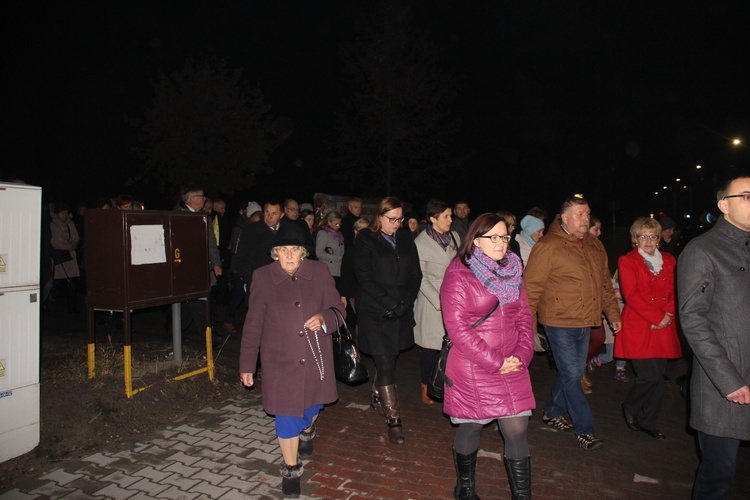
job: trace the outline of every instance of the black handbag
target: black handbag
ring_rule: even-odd
[[[336,323],[336,331],[332,333],[333,347],[334,369],[336,379],[349,385],[357,385],[366,382],[369,378],[369,374],[366,367],[363,363],[361,357],[342,314],[337,308],[332,307]]]
[[[428,382],[427,387],[427,392],[430,397],[440,400],[444,398],[444,386],[448,385],[450,388],[453,384],[449,377],[445,373],[448,357],[452,344],[446,332],[443,338],[442,346],[437,356],[435,366]],[[495,311],[499,304],[499,300],[490,311],[472,325],[472,328],[476,328],[480,325]]]
[[[51,248],[50,254],[53,261],[54,265],[58,265],[72,260],[72,256],[71,252],[67,250],[63,250],[55,248]]]

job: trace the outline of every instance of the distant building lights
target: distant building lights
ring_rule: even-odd
[[[732,143],[734,146],[738,146],[742,144],[742,143],[741,139],[737,138],[736,138],[734,139],[733,139]]]
[[[696,169],[698,169],[698,170],[702,168],[702,166],[700,165],[696,165]]]
[[[675,180],[676,182],[680,182],[682,180],[680,178],[676,178]]]
[[[662,186],[664,187],[661,189],[666,190],[668,189],[668,186],[664,185],[666,186]]]

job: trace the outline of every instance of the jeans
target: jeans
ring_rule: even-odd
[[[596,356],[598,360],[601,364],[606,364],[610,362],[614,359],[613,353],[614,347],[614,342],[609,344],[605,344],[605,353],[601,353]],[[615,367],[618,369],[625,369],[626,365],[626,360],[621,359],[617,359],[615,362]]]
[[[576,435],[593,433],[594,421],[589,405],[581,385],[581,380],[585,367],[589,344],[590,328],[572,328],[556,327],[544,325],[558,372],[553,383],[552,392],[552,397],[544,409],[544,414],[551,419],[568,413]]]
[[[740,442],[738,439],[714,436],[698,431],[697,435],[701,454],[701,461],[698,467],[692,493],[692,500],[715,499],[723,499],[730,489],[735,475],[737,456]]]

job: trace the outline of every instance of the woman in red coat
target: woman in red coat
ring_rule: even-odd
[[[636,381],[621,408],[626,424],[631,430],[644,432],[657,439],[665,438],[656,425],[664,389],[664,375],[668,359],[680,358],[682,354],[674,320],[675,308],[675,270],[676,260],[670,253],[661,253],[658,248],[661,231],[660,223],[652,218],[641,217],[634,222],[630,229],[634,249],[619,259],[619,270],[620,288],[625,304],[622,316],[622,329],[616,334],[614,355],[618,358],[631,359],[636,376]]]
[[[336,324],[332,308],[344,309],[327,264],[307,259],[304,228],[297,224],[287,224],[280,227],[271,254],[274,262],[258,269],[253,273],[247,317],[244,324],[240,355],[240,377],[245,386],[253,386],[259,352],[263,368],[262,391],[264,411],[275,416],[276,431],[283,459],[280,471],[282,478],[282,490],[285,496],[298,498],[303,467],[297,457],[311,456],[313,449],[312,440],[315,435],[315,421],[324,404],[335,402],[338,398],[334,373],[331,326]]]
[[[494,213],[480,216],[474,221],[460,247],[457,256],[447,268],[440,290],[441,307],[446,330],[453,345],[447,361],[446,374],[453,384],[445,383],[444,411],[459,428],[452,444],[458,478],[454,493],[455,498],[476,499],[474,473],[482,429],[488,423],[496,420],[505,443],[504,457],[513,499],[531,498],[530,454],[527,438],[529,416],[536,405],[528,369],[534,353],[532,319],[521,276],[523,267],[519,256],[507,250],[511,238],[505,221]]]

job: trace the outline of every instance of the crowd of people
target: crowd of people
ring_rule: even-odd
[[[690,424],[698,433],[701,456],[692,498],[721,498],[733,480],[739,442],[750,439],[750,336],[746,335],[750,297],[750,177],[738,176],[719,187],[717,204],[723,215],[711,230],[689,243],[678,260],[671,252],[675,222],[669,218],[638,217],[630,228],[631,247],[619,256],[614,277],[601,236],[602,224],[584,198],[568,197],[550,222],[546,210],[535,206],[520,218],[505,209],[472,218],[468,201],[429,200],[421,216],[396,197],[386,197],[373,207],[372,217],[363,217],[362,199],[354,197],[338,210],[322,211],[293,199],[250,202],[231,220],[224,200],[208,200],[199,186],[185,187],[176,209],[208,213],[212,294],[223,313],[216,326],[230,333],[242,328],[240,377],[247,387],[261,380],[264,410],[274,416],[281,453],[282,490],[286,496],[299,496],[302,458],[312,455],[316,420],[337,395],[333,367],[331,335],[339,312],[355,327],[358,347],[375,362],[369,403],[384,420],[384,433],[393,445],[406,444],[395,370],[400,353],[416,345],[420,350],[420,400],[425,404],[436,404],[426,389],[445,335],[451,341],[443,410],[457,429],[451,448],[456,470],[455,498],[476,499],[475,475],[481,430],[495,421],[504,440],[504,462],[513,499],[531,498],[531,460],[527,437],[528,420],[536,406],[529,369],[535,351],[547,348],[556,372],[550,397],[541,411],[543,423],[558,431],[571,432],[579,449],[596,451],[605,444],[595,433],[595,419],[586,397],[593,390],[586,374],[614,361],[614,378],[627,384],[626,365],[629,361],[635,378],[620,408],[626,428],[663,440],[658,422],[668,360],[683,357],[679,334],[683,334],[694,356]],[[49,206],[52,282],[73,283],[85,270],[78,254],[85,251],[85,238],[66,204]],[[108,208],[138,209],[132,196],[121,195]],[[75,285],[68,285],[69,310],[75,311]]]

